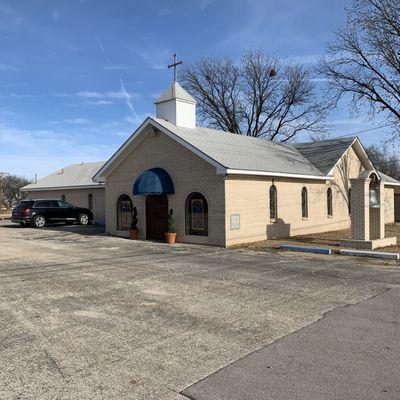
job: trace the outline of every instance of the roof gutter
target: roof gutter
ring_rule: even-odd
[[[45,187],[36,187],[28,188],[24,187],[19,190],[22,192],[40,191],[47,190],[60,190],[73,189],[71,190],[78,189],[92,189],[103,188],[106,186],[103,184],[95,184],[91,185],[65,186]]]
[[[261,176],[280,177],[300,179],[321,180],[325,181],[328,180],[334,180],[334,176],[324,176],[312,175],[294,174],[288,173],[272,172],[262,171],[248,170],[230,169],[226,169],[224,173],[228,175],[244,175]]]
[[[399,183],[384,181],[384,186],[389,186],[400,187],[400,181]]]

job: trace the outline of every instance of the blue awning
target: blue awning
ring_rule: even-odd
[[[136,180],[133,187],[133,195],[153,195],[170,194],[174,194],[174,186],[172,180],[170,176],[164,169],[160,168],[152,168],[142,173]]]

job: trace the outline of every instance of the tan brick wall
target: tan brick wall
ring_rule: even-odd
[[[348,212],[348,193],[350,178],[357,178],[363,167],[352,148],[333,170],[334,181],[322,181],[279,178],[273,179],[278,193],[278,217],[276,221],[269,221],[269,190],[273,178],[267,177],[231,176],[225,177],[216,174],[215,168],[173,140],[160,133],[159,135],[149,134],[108,176],[106,186],[106,230],[111,234],[123,234],[117,231],[117,202],[120,195],[128,193],[138,210],[138,218],[139,238],[146,239],[146,204],[144,196],[132,196],[131,192],[135,180],[145,170],[156,167],[163,168],[170,174],[175,186],[175,194],[168,196],[170,208],[174,209],[178,241],[192,243],[218,245],[224,246],[276,237],[283,237],[342,229],[350,227],[350,220]],[[185,200],[192,191],[200,191],[208,199],[209,211],[209,237],[185,236]],[[303,220],[301,210],[301,189],[307,187],[309,217]],[[329,186],[332,190],[333,198],[333,214],[330,218],[327,213],[327,190]],[[231,230],[231,215],[240,215],[240,230]],[[386,201],[390,201],[390,195],[385,191]],[[392,217],[386,216],[387,220]]]
[[[385,196],[384,200],[385,208],[385,223],[391,223],[395,221],[394,202],[394,192],[395,192],[393,187],[385,187]]]
[[[61,196],[64,194],[66,198],[66,201],[76,206],[88,208],[88,197],[89,193],[93,194],[94,204],[94,222],[100,224],[105,224],[105,188],[94,188],[92,189],[79,189],[57,190],[50,190],[36,191],[26,192],[27,197],[35,199],[51,198],[56,199],[61,199]]]
[[[228,245],[260,240],[277,237],[286,237],[295,235],[316,233],[325,231],[342,229],[350,227],[350,220],[348,212],[348,200],[347,196],[350,178],[357,177],[362,168],[360,161],[351,148],[346,156],[333,170],[334,181],[323,181],[275,178],[274,183],[277,188],[278,198],[278,219],[273,223],[269,218],[269,189],[272,183],[272,177],[229,176],[225,182],[226,210],[226,233]],[[307,187],[308,197],[308,218],[303,220],[301,209],[301,191],[303,187]],[[328,218],[327,207],[327,190],[329,186],[332,190],[333,200],[333,216]],[[240,214],[240,230],[230,230],[230,214]]]
[[[175,195],[168,195],[169,207],[174,210],[175,218],[175,227],[177,231],[177,241],[192,243],[225,246],[224,195],[224,177],[216,174],[215,168],[187,149],[165,135],[160,133],[156,135],[150,134],[144,139],[107,178],[106,187],[106,231],[111,234],[117,234],[117,200],[122,193],[130,195],[134,206],[138,208],[138,220],[139,238],[146,239],[146,209],[145,196],[132,196],[132,188],[137,177],[143,172],[151,168],[158,167],[165,169],[170,175],[173,181],[175,189]],[[194,191],[201,192],[208,200],[209,217],[208,224],[209,237],[190,236],[185,234],[185,202],[188,195]]]

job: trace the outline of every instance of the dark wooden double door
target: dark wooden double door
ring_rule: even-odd
[[[165,239],[165,233],[167,232],[168,224],[168,199],[166,195],[149,195],[146,199],[146,233],[147,239],[160,240]]]

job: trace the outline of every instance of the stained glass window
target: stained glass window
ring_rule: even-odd
[[[269,202],[270,214],[270,218],[271,220],[275,220],[277,217],[277,190],[275,185],[273,185],[270,187],[269,194]]]
[[[187,197],[186,204],[186,234],[193,235],[208,236],[208,204],[206,199],[202,194],[197,192],[193,192]]]
[[[308,196],[307,189],[304,187],[303,186],[301,193],[301,198],[302,214],[302,218],[308,218]]]
[[[329,188],[327,190],[327,213],[330,218],[333,214],[333,203],[332,194],[332,190],[333,189]]]
[[[127,195],[123,195],[119,197],[117,207],[118,226],[118,230],[122,230],[121,231],[130,229],[132,212],[132,202],[129,196]]]

